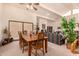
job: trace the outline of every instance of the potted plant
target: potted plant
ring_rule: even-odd
[[[75,20],[75,18],[68,19],[70,20],[68,22],[66,18],[67,17],[62,17],[61,27],[63,31],[65,36],[67,37],[67,48],[71,48],[71,44],[76,40],[76,34],[74,30],[75,28],[75,23],[76,25]]]
[[[4,28],[3,31],[3,33],[7,34],[7,28]]]

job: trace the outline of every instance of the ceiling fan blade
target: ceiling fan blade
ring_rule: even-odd
[[[37,8],[33,6],[33,9],[37,11]]]
[[[34,5],[39,5],[39,3],[34,3]]]
[[[21,5],[26,5],[26,3],[18,3]]]
[[[25,3],[18,3],[22,5]]]

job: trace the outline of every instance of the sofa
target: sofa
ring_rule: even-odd
[[[56,32],[58,31],[52,33],[50,32],[47,33],[48,39],[49,42],[54,43],[60,45],[65,44],[65,38],[60,34],[59,33],[61,32]]]

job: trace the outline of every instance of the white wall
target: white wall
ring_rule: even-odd
[[[36,24],[36,16],[23,9],[18,8],[14,6],[11,6],[2,4],[2,6],[0,3],[0,41],[2,38],[2,30],[6,27],[8,27],[8,20],[13,20],[20,21],[29,22],[33,22],[35,26]],[[2,13],[2,11],[3,11],[3,12]]]
[[[2,28],[3,29],[7,26],[8,28],[8,20],[13,20],[20,21],[29,22],[33,22],[35,26],[37,21],[36,14],[33,13],[32,15],[32,12],[28,11],[24,9],[18,8],[18,7],[5,4],[1,5],[3,4],[0,4],[0,25],[1,23],[0,27],[1,25],[0,31],[0,35],[1,33]],[[41,24],[42,23],[48,24],[47,23],[45,20],[41,20]],[[57,22],[56,26],[60,26],[59,25]],[[53,25],[55,26],[55,22]],[[0,36],[1,39],[1,34]],[[45,17],[46,17],[46,16],[45,15]],[[2,18],[1,19],[1,17],[2,17]],[[47,16],[47,18],[48,18],[48,17]],[[41,26],[40,25],[40,27],[41,27]],[[57,24],[58,24],[58,25],[57,25]]]
[[[60,23],[62,22],[58,21],[54,21],[56,22],[53,22],[53,27],[54,31],[55,31],[59,30],[56,28],[61,27],[61,24]]]
[[[52,26],[53,30],[52,28],[52,32],[54,30],[53,21],[47,20],[47,26]]]
[[[75,22],[78,23],[79,23],[79,14],[74,14],[73,17],[75,17]],[[66,17],[69,22],[70,17],[71,18],[70,14],[69,16],[66,16]],[[77,24],[75,30],[78,30],[79,32],[79,28]]]
[[[5,11],[4,12],[3,23],[5,27],[8,23],[8,20],[14,20],[19,21],[32,22],[35,24],[36,23],[36,19],[35,15],[32,14],[25,10],[18,8],[14,6],[13,7],[11,6],[5,6],[5,10],[4,8]]]
[[[56,20],[52,21],[54,20],[49,20],[45,18],[39,18],[39,26],[41,31],[42,28],[42,24],[45,24],[47,26],[45,27],[50,26],[52,26],[54,31],[57,31],[57,28],[62,26],[61,25],[60,22],[61,24],[61,19],[60,18]],[[47,28],[46,28],[46,29],[47,29]]]
[[[79,23],[79,14],[74,14],[72,17],[76,17],[75,18],[76,23]],[[68,21],[71,17],[71,16],[71,15],[67,16],[66,17]]]
[[[54,20],[50,22],[50,25],[52,25],[53,26],[53,29],[55,31],[59,30],[56,28],[61,27],[61,17],[58,17],[58,18],[54,18]],[[57,16],[56,16],[57,17]]]
[[[0,41],[1,41],[2,35],[1,34],[2,34],[1,30],[2,32],[2,4],[0,4]]]
[[[47,20],[43,18],[39,18],[39,27],[41,31],[42,28],[42,24],[45,24],[45,29],[48,29],[46,28],[47,26]]]

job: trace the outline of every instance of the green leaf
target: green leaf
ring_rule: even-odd
[[[68,43],[70,43],[74,42],[74,41],[76,38],[76,34],[74,30],[75,28],[75,23],[76,25],[75,20],[75,18],[74,17],[68,20],[70,21],[68,23],[66,17],[62,17],[61,26],[62,29],[64,33],[68,38]]]

